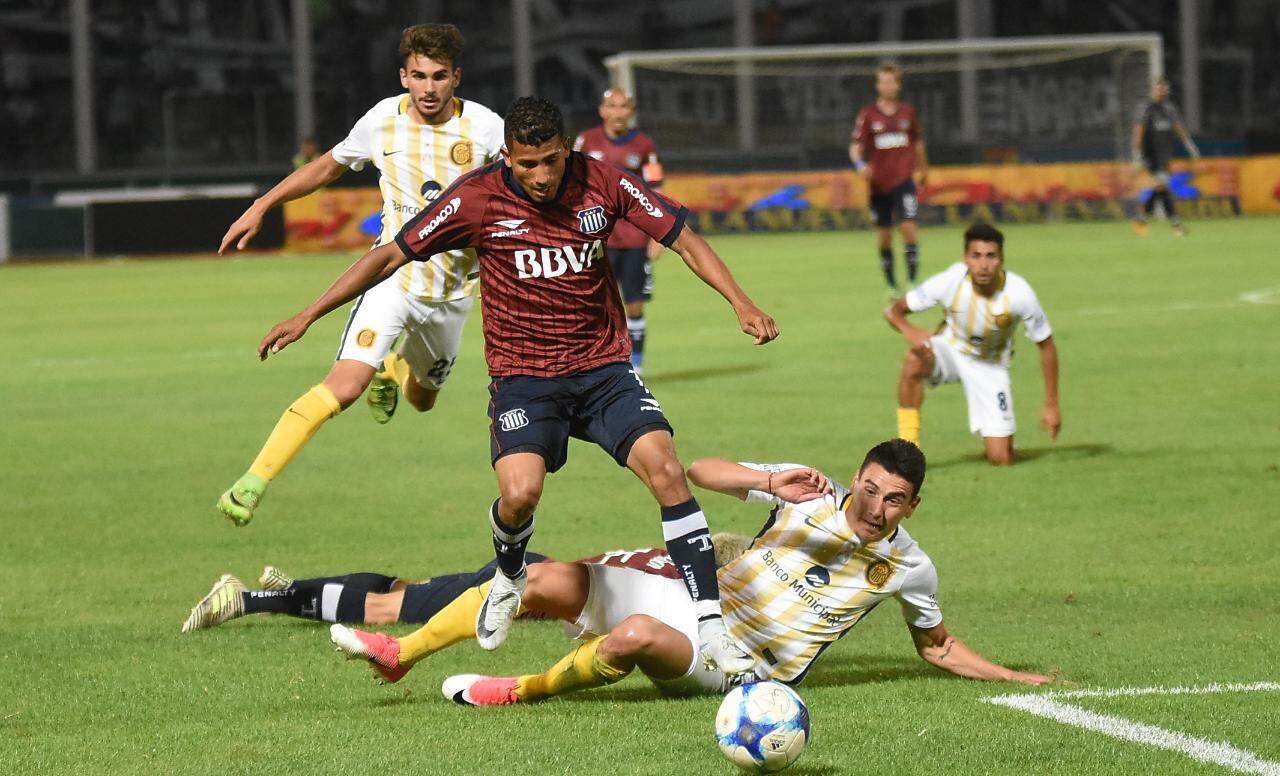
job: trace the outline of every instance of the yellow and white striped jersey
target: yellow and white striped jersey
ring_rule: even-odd
[[[753,490],[748,501],[771,501],[775,506],[764,528],[746,553],[718,571],[722,609],[731,634],[758,659],[758,672],[778,681],[800,681],[816,657],[886,598],[898,598],[907,624],[927,630],[943,621],[936,599],[937,579],[932,561],[901,526],[891,537],[863,546],[850,529],[844,511],[852,497],[848,489],[832,481],[834,494],[797,505]],[[795,465],[742,463],[754,469],[781,471]]]
[[[1023,320],[1026,336],[1035,343],[1042,342],[1052,334],[1049,322],[1034,292],[1025,279],[1015,273],[1005,271],[998,289],[989,298],[976,293],[965,263],[957,262],[944,271],[929,278],[906,295],[906,302],[910,312],[919,312],[941,305],[946,311],[945,338],[956,350],[980,361],[1008,365],[1013,351],[1013,335],[1017,320]]]
[[[409,95],[383,98],[354,125],[347,137],[330,151],[336,161],[358,171],[369,161],[380,171],[380,187],[383,199],[382,230],[375,246],[389,243],[406,223],[458,177],[497,158],[503,142],[503,119],[483,105],[455,97],[454,116],[440,126],[414,123],[409,113]],[[478,264],[474,250],[467,249],[435,255],[425,262],[412,261],[399,270],[398,281],[404,294],[429,302],[452,301],[467,297],[478,283]]]

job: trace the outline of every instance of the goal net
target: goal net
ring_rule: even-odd
[[[658,140],[668,163],[687,169],[825,169],[846,164],[849,135],[857,110],[874,100],[874,73],[879,64],[892,61],[905,71],[901,99],[916,106],[932,159],[956,163],[1002,160],[1078,160],[1127,158],[1135,110],[1161,71],[1162,47],[1158,34],[1020,38],[862,45],[624,52],[606,59],[613,83],[635,94],[641,125]]]

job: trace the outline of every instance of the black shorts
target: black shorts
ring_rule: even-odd
[[[490,384],[491,463],[510,453],[531,452],[543,455],[548,473],[557,471],[566,462],[569,436],[594,442],[611,455],[620,466],[625,466],[632,445],[636,439],[653,430],[673,431],[657,401],[626,361],[562,377],[548,378],[518,375],[493,379]]]
[[[619,284],[624,303],[647,302],[652,298],[653,280],[651,267],[646,248],[634,248],[630,249],[607,249],[607,255]]]
[[[875,217],[875,222],[878,227],[888,227],[893,225],[895,212],[900,220],[913,221],[917,218],[918,204],[914,180],[908,179],[889,192],[881,193],[871,193],[870,198],[870,205]]]
[[[420,583],[409,584],[405,588],[398,623],[424,623],[468,589],[479,586],[493,579],[497,566],[495,560],[473,573],[461,573],[438,576]],[[547,560],[546,556],[530,552],[526,556],[526,563],[535,563]]]

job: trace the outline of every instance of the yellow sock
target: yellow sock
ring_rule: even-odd
[[[572,691],[602,686],[619,681],[629,673],[629,669],[621,669],[605,663],[598,654],[598,648],[607,636],[599,636],[578,645],[555,665],[542,674],[520,676],[514,693],[523,701],[535,701]]]
[[[459,642],[476,637],[475,626],[478,613],[493,582],[487,582],[480,586],[468,589],[434,615],[419,630],[399,639],[400,650],[399,659],[400,664],[412,664],[440,650]]]
[[[323,423],[341,412],[341,406],[329,388],[320,383],[295,401],[280,418],[261,451],[249,469],[250,473],[269,481],[279,474],[305,445]]]
[[[920,440],[920,408],[907,408],[899,407],[897,413],[898,437],[918,445]]]
[[[402,358],[399,354],[392,352],[384,359],[383,366],[383,372],[390,376],[400,385],[402,390],[406,390],[405,386],[410,376],[411,372],[410,368],[406,360]]]

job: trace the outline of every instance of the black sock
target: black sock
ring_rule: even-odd
[[[1158,193],[1153,190],[1149,195],[1145,203],[1143,203],[1143,211],[1145,214],[1145,220],[1150,218],[1154,211],[1155,203]]]
[[[642,315],[638,317],[627,317],[627,324],[628,332],[632,348],[632,353],[637,357],[633,359],[633,364],[638,364],[643,358],[645,338],[647,325],[646,320]]]
[[[914,243],[910,243],[905,246],[905,255],[908,273],[909,282],[913,284],[916,280],[919,266],[918,255],[918,246]]]
[[[1170,224],[1177,225],[1179,222],[1174,206],[1174,201],[1171,193],[1167,189],[1160,192],[1161,202],[1165,212],[1166,218]]]
[[[295,580],[294,585],[310,585],[330,583],[335,583],[373,593],[385,593],[390,592],[392,585],[398,578],[371,572],[358,572],[350,574],[337,576],[301,579]]]
[[[267,613],[284,614],[300,618],[325,621],[360,624],[364,622],[365,597],[371,590],[361,586],[351,586],[332,581],[340,578],[325,578],[317,580],[299,580],[284,591],[253,591],[242,594],[245,614]]]
[[[674,507],[661,507],[663,534],[668,554],[683,578],[687,589],[694,602],[700,620],[720,615],[718,582],[716,573],[713,548],[706,519],[696,500],[692,499]]]
[[[525,553],[534,529],[534,519],[532,514],[527,523],[517,529],[508,525],[498,516],[499,499],[491,504],[490,515],[495,553],[499,569],[509,578],[515,579],[523,573],[525,566]]]
[[[883,273],[888,285],[896,288],[896,284],[893,253],[891,248],[885,248],[880,250],[880,259]]]

